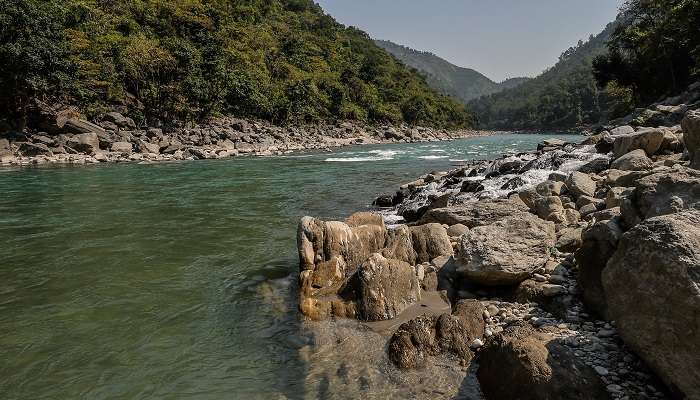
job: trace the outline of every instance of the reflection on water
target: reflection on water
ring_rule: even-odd
[[[511,135],[430,144],[351,147],[328,154],[308,154],[262,159],[239,159],[148,165],[127,164],[0,171],[0,359],[0,397],[9,399],[220,398],[351,398],[358,393],[371,397],[425,396],[420,387],[454,389],[452,382],[462,382],[466,371],[433,371],[450,383],[430,382],[417,386],[419,378],[393,372],[383,360],[384,338],[370,330],[356,336],[356,323],[350,321],[310,325],[300,322],[295,309],[296,268],[295,235],[297,219],[306,214],[337,219],[367,207],[375,196],[430,170],[449,168],[453,160],[494,157],[504,149],[532,149],[542,136]],[[373,158],[369,161],[335,162],[331,159]],[[366,352],[341,351],[344,343],[347,349],[361,348]]]

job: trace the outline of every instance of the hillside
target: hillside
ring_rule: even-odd
[[[607,52],[606,45],[615,28],[615,23],[611,23],[601,33],[585,42],[581,42],[565,51],[554,66],[535,78],[511,89],[472,101],[468,105],[476,114],[481,127],[502,129],[567,128],[596,123],[606,116],[605,94],[597,87],[592,70],[592,62],[595,57]]]
[[[450,95],[459,99],[466,103],[471,100],[483,96],[499,92],[505,89],[514,87],[528,80],[528,78],[511,78],[499,84],[480,73],[472,69],[457,66],[431,53],[418,51],[389,41],[375,40],[376,44],[392,54],[403,63],[417,70],[424,75],[429,85],[442,93]]]
[[[338,23],[311,0],[194,0],[167,2],[152,0],[0,0],[0,55],[6,67],[0,71],[0,113],[5,119],[5,128],[21,126],[35,99],[78,105],[88,117],[116,108],[139,121],[170,124],[200,120],[213,115],[229,115],[264,119],[279,124],[304,123],[322,120],[346,119],[367,122],[405,123],[438,127],[462,127],[470,124],[472,118],[461,104],[432,90],[418,73],[407,68],[374,44],[365,32]]]

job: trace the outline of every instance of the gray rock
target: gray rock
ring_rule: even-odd
[[[596,187],[596,183],[587,174],[576,171],[569,175],[569,177],[566,182],[566,185],[570,193],[576,198],[583,195],[592,197],[595,195]]]
[[[477,227],[472,229],[462,237],[461,250],[457,268],[458,272],[464,275],[470,280],[480,284],[493,286],[502,285],[514,285],[526,279],[537,269],[543,266],[549,257],[550,248],[554,246],[556,238],[553,223],[544,221],[531,214],[526,213],[502,219],[490,225]]]
[[[527,213],[528,209],[524,204],[508,200],[489,200],[485,201],[471,202],[444,208],[438,208],[427,211],[424,216],[420,219],[419,224],[436,223],[449,225],[461,224],[470,228],[487,225],[518,213]]]
[[[627,345],[647,363],[670,387],[682,393],[681,397],[691,399],[700,398],[700,328],[700,211],[694,210],[648,219],[624,234],[619,243],[618,249],[603,272],[602,279],[610,315],[617,323],[617,330]]]
[[[620,126],[615,128],[614,128],[609,131],[611,135],[615,136],[622,135],[626,135],[633,134],[635,131],[633,127],[629,126]]]
[[[611,168],[624,171],[633,171],[648,170],[652,168],[653,164],[652,160],[648,157],[644,149],[637,149],[623,155],[612,162]]]

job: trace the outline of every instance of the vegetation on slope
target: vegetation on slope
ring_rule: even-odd
[[[618,26],[612,35],[608,45],[610,51],[594,60],[594,73],[600,85],[606,87],[613,87],[625,92],[635,106],[645,106],[661,97],[681,91],[700,76],[700,0],[631,0],[624,4],[620,18],[625,22]]]
[[[422,77],[408,69],[379,47],[361,30],[340,25],[310,0],[0,0],[0,57],[5,65],[0,71],[0,114],[8,121],[22,120],[34,98],[79,105],[88,115],[96,115],[116,105],[126,108],[130,115],[141,120],[158,119],[166,123],[197,120],[213,115],[224,114],[265,119],[281,124],[333,119],[416,124],[443,127],[469,126],[472,117],[461,104],[430,89]]]
[[[471,100],[483,96],[499,92],[506,89],[514,87],[528,80],[528,78],[512,78],[498,84],[475,70],[454,65],[443,59],[431,53],[418,51],[389,41],[375,40],[376,44],[386,50],[408,66],[414,68],[424,75],[429,85],[440,92],[457,98],[466,103]]]
[[[555,65],[534,79],[508,90],[470,102],[469,106],[475,113],[481,126],[499,129],[566,128],[595,123],[604,117],[610,97],[598,88],[592,72],[592,62],[595,57],[606,52],[606,43],[614,29],[614,24],[609,24],[604,31],[595,37],[591,36],[587,42],[580,41],[577,45],[566,50]]]

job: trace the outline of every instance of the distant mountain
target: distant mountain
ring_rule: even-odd
[[[457,98],[465,102],[487,95],[499,92],[506,89],[515,87],[530,79],[528,78],[512,78],[500,83],[495,82],[475,70],[454,65],[443,59],[431,53],[418,51],[389,41],[375,40],[376,44],[390,53],[406,65],[415,69],[425,76],[429,85],[439,91]]]
[[[605,118],[608,112],[608,99],[606,93],[598,88],[592,70],[592,62],[595,57],[607,52],[607,43],[615,29],[616,23],[612,22],[597,36],[591,36],[587,42],[581,41],[561,54],[557,63],[534,79],[529,80],[509,89],[471,101],[468,106],[476,114],[481,128],[506,129],[574,128],[578,126],[595,124]]]

